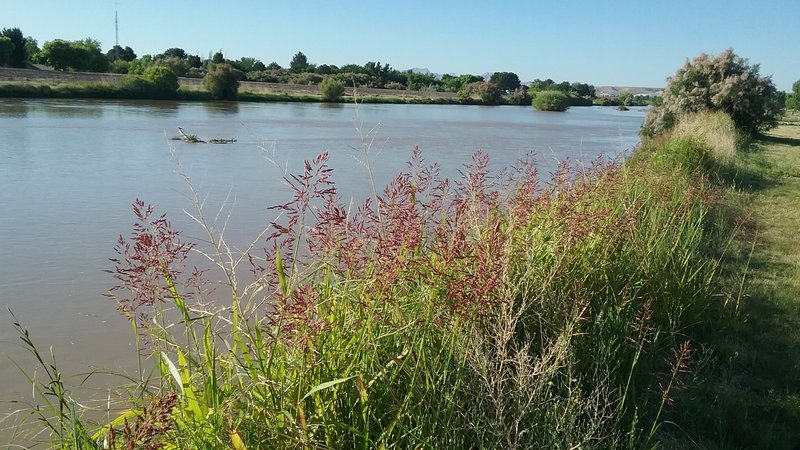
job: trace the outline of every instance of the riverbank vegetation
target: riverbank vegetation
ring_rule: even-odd
[[[238,74],[239,81],[279,83],[288,86],[317,86],[327,79],[358,89],[382,89],[388,91],[372,97],[373,101],[400,102],[405,98],[410,103],[453,103],[495,105],[530,105],[535,94],[542,91],[559,91],[568,96],[570,106],[590,106],[594,104],[619,103],[616,97],[598,97],[594,86],[585,83],[536,79],[528,84],[522,84],[517,74],[505,71],[485,75],[463,74],[433,74],[425,70],[397,70],[388,64],[372,61],[363,64],[312,64],[303,52],[296,53],[286,68],[275,62],[266,64],[253,57],[245,57],[235,60],[227,59],[220,51],[207,58],[189,54],[181,48],[169,48],[160,54],[138,56],[132,48],[116,45],[106,52],[102,52],[101,43],[90,38],[77,41],[57,39],[43,43],[41,50],[36,39],[24,36],[18,28],[3,29],[3,36],[0,40],[0,65],[20,68],[31,67],[35,64],[45,65],[59,72],[91,72],[142,76],[153,67],[165,68],[180,78],[204,79],[221,67],[229,67]],[[85,97],[101,90],[106,97],[119,92],[119,98],[164,98],[151,95],[142,90],[126,92],[124,86],[120,89],[103,86],[88,90],[84,87],[61,91],[61,95],[83,90]],[[53,93],[32,80],[24,84],[36,84],[33,88],[21,91],[9,85],[0,85],[0,96],[27,95]],[[213,99],[235,99],[231,93],[223,95],[215,91],[210,94]],[[307,92],[293,92],[287,88],[290,95],[308,99]],[[432,95],[425,97],[424,93],[451,94],[448,96]],[[58,84],[76,84],[68,80],[60,80]],[[414,92],[414,96],[407,96],[406,92]],[[84,81],[77,84],[95,84]]]

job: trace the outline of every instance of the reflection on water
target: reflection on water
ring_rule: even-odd
[[[302,169],[302,161],[328,150],[338,188],[346,202],[365,198],[370,176],[356,160],[367,147],[377,182],[382,187],[397,171],[404,170],[413,146],[419,145],[427,162],[440,162],[443,176],[454,177],[478,148],[490,155],[494,168],[513,166],[520,157],[534,151],[544,175],[565,158],[593,159],[602,154],[613,155],[635,146],[644,114],[643,108],[621,113],[613,108],[572,108],[565,113],[540,113],[529,107],[491,107],[444,105],[368,105],[289,103],[185,103],[165,101],[25,100],[5,99],[0,102],[0,243],[0,306],[11,307],[43,346],[54,344],[59,355],[76,372],[88,366],[113,367],[132,356],[127,322],[118,315],[114,304],[102,295],[113,281],[104,271],[119,233],[128,234],[133,220],[129,206],[136,197],[158,206],[187,237],[202,236],[202,232],[182,211],[191,208],[188,189],[177,174],[176,158],[195,184],[209,211],[215,212],[227,201],[231,209],[227,238],[233,247],[243,248],[275,217],[266,207],[285,202],[292,194],[281,181],[284,168],[293,173]],[[0,399],[21,399],[30,388],[9,364],[0,365]],[[21,349],[6,343],[16,340],[5,308],[0,309],[0,352],[27,362]],[[179,127],[203,138],[236,138],[236,143],[224,145],[188,144],[169,140]]]

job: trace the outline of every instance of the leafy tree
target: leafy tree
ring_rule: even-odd
[[[110,62],[109,71],[111,73],[126,74],[130,71],[131,62],[120,59],[117,59]]]
[[[576,95],[581,97],[594,98],[596,97],[596,91],[594,86],[584,83],[573,82],[570,87],[571,91]]]
[[[548,90],[539,92],[533,97],[532,104],[537,110],[544,111],[565,111],[569,106],[569,98],[565,93],[559,90]]]
[[[158,98],[172,98],[176,97],[178,88],[179,87],[178,76],[172,71],[166,67],[156,65],[148,68],[144,73],[144,79],[150,84],[153,95]]]
[[[202,59],[197,55],[191,55],[186,58],[188,65],[192,68],[198,68],[202,67]]]
[[[306,71],[309,65],[307,58],[301,51],[295,54],[290,63],[289,70],[294,73],[300,73]]]
[[[266,70],[273,71],[278,71],[283,69],[278,63],[273,61],[268,65],[266,66]]]
[[[186,59],[188,56],[184,49],[178,48],[168,48],[163,54],[163,56],[168,57],[173,57],[181,59]]]
[[[212,56],[211,61],[213,64],[223,64],[225,61],[224,56],[221,52],[217,52]]]
[[[345,92],[345,88],[344,84],[340,81],[330,77],[326,77],[320,84],[319,87],[320,93],[325,101],[331,101],[329,102],[337,101],[341,99]]]
[[[326,64],[322,64],[316,68],[315,73],[322,75],[329,75],[333,73],[334,73],[332,67]]]
[[[0,36],[0,66],[9,66],[11,62],[11,57],[14,47],[11,39],[5,36]]]
[[[40,50],[38,46],[37,40],[31,37],[25,37],[24,42],[25,49],[28,61],[33,61],[36,56]]]
[[[82,65],[80,52],[68,41],[59,39],[45,42],[37,57],[39,61],[52,67],[56,70],[64,70]]]
[[[518,105],[531,105],[532,99],[529,93],[529,89],[525,86],[522,86],[511,92],[507,100],[509,104]]]
[[[731,116],[738,129],[748,133],[764,131],[775,126],[783,108],[776,89],[770,77],[759,75],[759,65],[750,65],[748,60],[736,55],[731,48],[716,57],[703,54],[688,62],[667,80],[662,107],[653,108],[648,112],[642,132],[646,136],[659,134],[667,130],[684,115],[705,110],[724,112]]]
[[[167,68],[168,69],[175,74],[180,77],[186,76],[189,71],[191,67],[187,59],[183,59],[176,57],[172,56],[170,57],[163,57],[155,59],[153,63],[155,65]]]
[[[345,64],[339,68],[339,72],[342,73],[363,73],[367,74],[368,73],[365,69],[364,66],[362,66],[358,64]]]
[[[784,101],[786,109],[791,109],[796,111],[800,110],[800,79],[793,84],[792,92],[786,94]]]
[[[502,97],[503,91],[495,84],[490,81],[488,82],[480,83],[477,90],[483,104],[488,105],[497,105]]]
[[[13,46],[12,52],[10,58],[10,65],[13,67],[24,68],[26,63],[27,57],[24,35],[19,28],[4,28],[0,34],[2,36],[9,38]]]
[[[128,46],[124,47],[124,48],[118,45],[114,45],[106,54],[106,57],[112,62],[119,60],[126,61],[130,62],[136,59],[136,55],[132,48]]]
[[[494,72],[491,76],[489,81],[497,86],[497,88],[506,93],[509,93],[519,88],[520,88],[521,84],[518,75],[512,72]]]
[[[202,83],[204,88],[210,92],[213,98],[218,99],[234,100],[238,97],[239,80],[243,78],[243,74],[234,68],[229,64],[211,64],[207,73],[203,79]]]
[[[249,57],[242,57],[241,59],[235,62],[234,66],[239,70],[243,72],[262,71],[266,69],[266,66],[259,60],[255,58]]]

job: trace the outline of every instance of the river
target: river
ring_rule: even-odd
[[[544,174],[565,158],[590,160],[600,155],[613,156],[635,147],[645,112],[641,107],[625,112],[599,107],[574,107],[563,113],[539,112],[530,107],[494,107],[443,105],[355,105],[292,103],[198,103],[129,101],[0,99],[0,302],[0,400],[31,400],[30,386],[10,359],[32,373],[34,362],[21,346],[6,307],[11,309],[45,353],[51,345],[65,373],[74,374],[98,368],[120,371],[130,368],[135,356],[129,324],[116,312],[116,305],[103,295],[115,282],[107,272],[118,235],[129,234],[134,220],[130,205],[137,197],[153,204],[190,238],[203,233],[182,211],[193,209],[189,190],[179,172],[187,173],[205,203],[206,210],[214,213],[222,207],[230,217],[227,238],[234,245],[244,247],[275,215],[267,207],[290,199],[290,191],[281,181],[283,171],[299,172],[303,161],[328,150],[338,188],[345,198],[361,199],[371,191],[363,161],[366,150],[379,186],[404,167],[414,145],[419,145],[427,162],[440,162],[443,174],[454,177],[477,149],[486,151],[495,167],[513,166],[519,158],[533,151]],[[171,140],[179,127],[202,138],[234,138],[237,142],[225,145],[191,144]],[[3,403],[6,412],[19,405]]]

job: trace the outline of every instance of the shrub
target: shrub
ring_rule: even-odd
[[[491,82],[480,83],[477,87],[477,91],[480,97],[481,101],[484,105],[497,105],[500,101],[502,97],[502,90],[495,84]]]
[[[173,98],[177,95],[177,91],[179,86],[178,80],[178,76],[173,72],[167,68],[162,66],[151,66],[145,70],[143,77],[150,85],[150,91],[152,95],[158,98]]]
[[[538,110],[543,111],[565,111],[569,106],[569,99],[567,95],[560,91],[552,90],[542,91],[537,93],[533,99],[532,105]]]
[[[747,60],[736,55],[731,48],[716,57],[702,54],[678,70],[667,82],[663,97],[663,105],[653,109],[649,112],[642,130],[642,135],[649,136],[660,134],[669,129],[684,115],[705,110],[724,112],[731,116],[737,128],[748,133],[763,131],[776,126],[783,107],[779,99],[777,91],[770,77],[760,77],[758,65],[750,65]]]
[[[345,92],[345,87],[343,83],[331,77],[326,77],[319,85],[320,93],[325,101],[329,101],[333,102],[341,99]]]
[[[235,100],[238,96],[239,80],[242,78],[243,74],[228,64],[211,64],[202,82],[203,87],[210,92],[213,98],[218,99]]]

